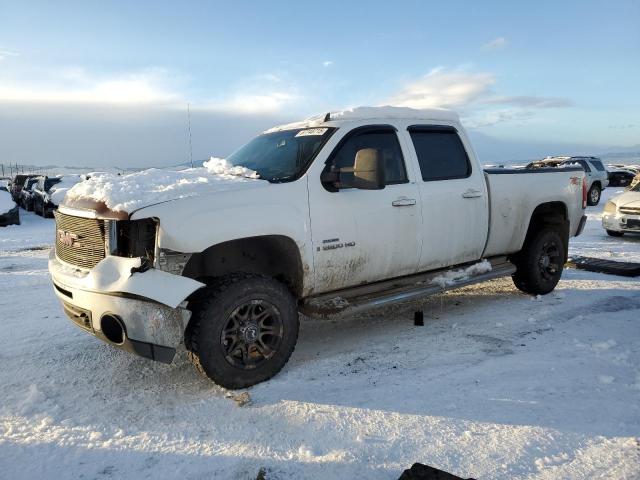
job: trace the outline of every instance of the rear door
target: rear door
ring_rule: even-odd
[[[408,274],[416,272],[421,246],[421,218],[418,188],[405,162],[407,155],[398,139],[395,127],[388,125],[377,125],[354,128],[344,136],[329,155],[324,165],[310,171],[309,180],[309,197],[316,279],[316,292],[323,292]],[[332,190],[320,181],[321,170],[336,167],[353,167],[356,153],[361,148],[372,148],[378,151],[385,164],[386,176],[386,187],[380,190],[366,190],[351,188]]]
[[[481,257],[488,234],[488,196],[483,172],[476,163],[472,163],[466,139],[461,137],[455,127],[436,125],[409,125],[405,132],[407,142],[412,148],[412,154],[419,167],[419,177],[417,183],[422,204],[422,230],[423,245],[419,263],[419,270],[423,271],[477,260]]]

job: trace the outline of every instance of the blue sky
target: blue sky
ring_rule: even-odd
[[[0,160],[44,155],[37,149],[18,150],[18,145],[50,133],[47,120],[59,135],[45,143],[53,158],[73,156],[74,131],[104,143],[99,131],[116,132],[118,124],[148,125],[143,141],[167,140],[169,129],[181,129],[178,137],[182,143],[182,114],[188,102],[194,112],[194,131],[207,137],[197,141],[197,155],[227,154],[232,147],[227,130],[219,131],[228,116],[242,138],[277,120],[290,120],[329,110],[352,106],[391,104],[418,107],[441,106],[459,110],[466,124],[480,134],[510,142],[597,147],[632,147],[640,142],[640,1],[576,2],[336,2],[116,2],[11,2],[0,0],[0,110],[0,121],[10,124],[11,137],[0,150]],[[135,156],[155,153],[128,139]],[[62,112],[69,129],[62,131],[56,112]],[[121,155],[126,151],[127,141],[120,131]],[[170,162],[168,154],[160,163]]]

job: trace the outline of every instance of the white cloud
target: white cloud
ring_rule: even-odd
[[[464,69],[450,70],[440,67],[430,71],[427,75],[410,82],[397,94],[384,102],[393,105],[422,109],[427,108],[455,108],[464,116],[468,125],[476,128],[492,126],[504,122],[524,122],[534,118],[537,110],[572,107],[574,103],[568,98],[527,95],[512,96],[498,95],[494,91],[497,81],[493,74],[485,72],[474,73]]]
[[[16,57],[20,55],[16,52],[2,47],[0,47],[0,61],[4,60],[8,57]]]
[[[490,88],[495,82],[495,75],[487,73],[469,73],[462,71],[448,71],[440,67],[430,71],[427,75],[406,85],[398,94],[390,98],[387,102],[392,105],[416,108],[420,109],[437,107],[448,108],[465,106],[473,102],[489,92]]]
[[[494,126],[499,123],[508,122],[522,123],[527,120],[533,117],[534,113],[528,110],[515,108],[511,109],[503,109],[470,115],[465,122],[466,126],[470,128],[478,128]]]
[[[292,104],[301,98],[293,84],[286,82],[278,75],[270,73],[256,75],[244,80],[213,100],[195,100],[191,98],[186,90],[180,87],[183,82],[179,77],[159,68],[151,68],[135,72],[114,74],[109,76],[98,76],[81,67],[71,66],[57,69],[51,72],[39,71],[40,75],[32,75],[33,79],[25,81],[24,75],[14,78],[12,82],[0,80],[0,101],[43,103],[136,105],[152,105],[172,108],[184,106],[187,102],[191,102],[194,109],[222,112],[231,112],[251,114],[275,113]]]
[[[325,67],[325,68],[333,65],[334,62],[329,60],[327,60],[322,63],[323,67]]]
[[[233,95],[227,100],[220,103],[211,103],[206,107],[213,110],[218,110],[231,111],[241,113],[274,113],[295,102],[299,98],[296,94],[278,91],[269,92],[239,93]]]
[[[506,104],[523,107],[536,108],[562,108],[574,106],[574,102],[569,99],[560,97],[528,96],[493,96],[482,101],[484,104]]]
[[[151,69],[133,73],[120,74],[109,77],[97,77],[89,75],[84,69],[74,67],[68,68],[49,77],[48,82],[38,79],[32,83],[24,82],[11,84],[5,83],[0,85],[0,100],[11,101],[79,103],[130,104],[173,103],[183,100],[180,95],[165,86],[168,82],[165,73],[159,69]]]
[[[485,50],[492,50],[505,48],[508,44],[509,42],[503,37],[499,37],[490,41],[483,45],[481,46]]]

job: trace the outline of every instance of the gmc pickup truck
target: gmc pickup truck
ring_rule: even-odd
[[[84,182],[70,190],[56,213],[56,240],[48,263],[55,292],[72,322],[110,344],[154,360],[170,363],[182,343],[198,370],[216,383],[233,390],[267,380],[283,368],[295,348],[300,313],[310,316],[346,315],[366,309],[419,299],[429,294],[503,276],[511,276],[516,287],[527,294],[547,294],[557,286],[566,260],[569,238],[580,234],[585,222],[586,188],[583,168],[483,169],[456,114],[443,110],[417,110],[388,107],[363,107],[343,112],[331,113],[266,131],[228,157],[224,179],[243,171],[245,179],[193,195],[170,197],[173,188],[153,186],[164,196],[138,195],[137,204],[121,198],[118,205],[105,201]],[[107,179],[93,178],[100,191],[112,190],[128,176]],[[88,198],[73,193],[81,187]]]

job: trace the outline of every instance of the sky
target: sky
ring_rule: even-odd
[[[188,106],[191,112],[192,155],[196,159],[227,155],[268,126],[328,111],[363,105],[394,105],[418,108],[441,107],[457,110],[476,141],[484,163],[561,153],[595,153],[621,150],[640,151],[640,1],[434,2],[427,1],[219,2],[68,1],[52,2],[0,0],[0,163],[14,162],[41,165],[165,166],[189,161]]]

